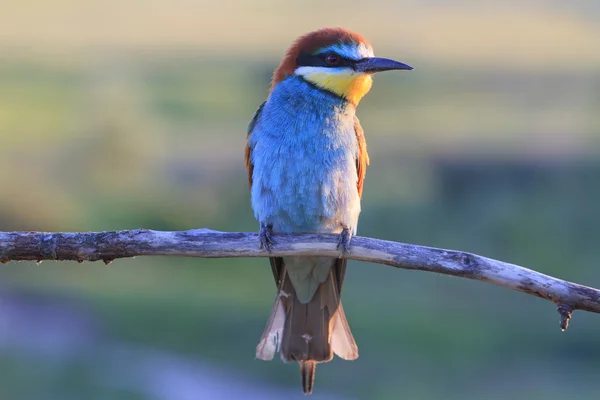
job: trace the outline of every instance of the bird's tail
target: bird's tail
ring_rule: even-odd
[[[316,361],[299,361],[300,368],[302,379],[303,394],[311,394],[313,390],[316,368]]]
[[[299,301],[294,288],[284,266],[282,270],[281,279],[277,296],[270,318],[256,350],[256,357],[265,360],[272,360],[276,351],[280,351],[281,359],[286,362],[296,361],[300,363],[303,390],[305,394],[310,394],[313,388],[316,363],[330,361],[333,357],[333,353],[346,360],[352,360],[358,358],[358,350],[347,321],[340,300],[340,283],[335,274],[335,268],[331,268],[328,277],[319,287],[310,301],[304,304]],[[336,260],[335,263],[344,262],[346,260]]]

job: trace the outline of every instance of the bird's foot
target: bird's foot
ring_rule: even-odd
[[[343,258],[344,255],[350,253],[350,245],[352,237],[352,235],[351,231],[349,227],[343,227],[343,229],[340,235],[337,245],[337,249],[342,251],[341,252],[339,258]]]
[[[273,231],[271,224],[261,224],[259,235],[260,249],[265,249],[270,253],[275,240],[272,239]]]

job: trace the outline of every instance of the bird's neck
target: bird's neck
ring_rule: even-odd
[[[283,108],[292,113],[312,111],[319,114],[342,114],[353,117],[355,113],[356,106],[346,98],[338,95],[330,91],[325,90],[299,76],[290,76],[276,85],[270,95],[269,99],[277,102]]]

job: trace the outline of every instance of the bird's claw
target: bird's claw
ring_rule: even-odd
[[[274,243],[272,236],[273,232],[272,225],[261,224],[259,233],[259,237],[260,249],[264,249],[270,252]]]
[[[352,237],[351,233],[350,228],[346,227],[345,226],[340,234],[337,245],[337,249],[342,251],[341,252],[338,258],[343,258],[344,255],[350,253],[350,245]]]

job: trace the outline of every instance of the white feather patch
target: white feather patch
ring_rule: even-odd
[[[354,360],[358,358],[358,348],[355,342],[346,319],[341,303],[340,303],[336,312],[330,339],[331,346],[335,354],[339,357],[345,360]]]
[[[272,312],[262,336],[256,349],[256,358],[267,361],[273,359],[276,352],[280,351],[280,342],[282,335],[286,317],[285,309],[281,300],[281,294],[278,293]]]

